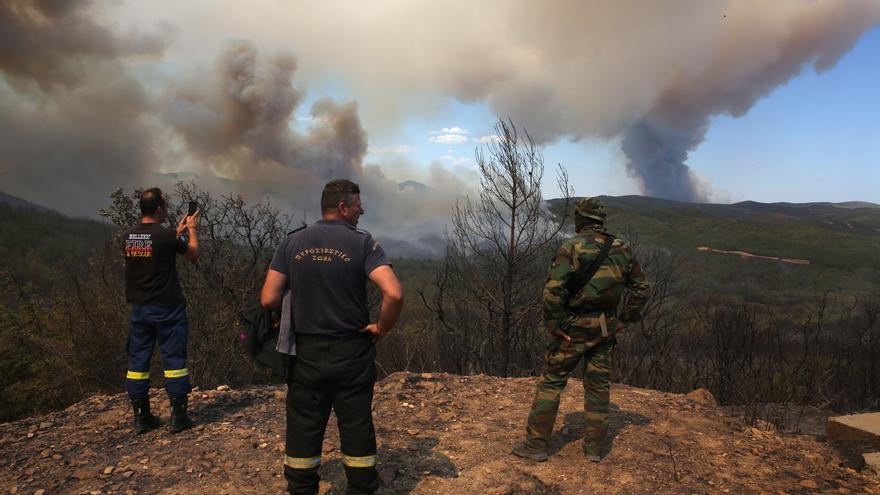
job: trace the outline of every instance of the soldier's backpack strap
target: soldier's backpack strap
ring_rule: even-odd
[[[574,273],[566,286],[569,296],[569,300],[582,290],[591,280],[595,275],[607,257],[613,244],[614,238],[611,234],[605,234],[605,240],[601,247],[600,251],[587,268]]]

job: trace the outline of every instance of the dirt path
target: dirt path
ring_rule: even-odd
[[[810,260],[794,258],[785,258],[769,256],[757,255],[744,251],[737,251],[721,250],[705,246],[696,247],[698,251],[737,255],[743,258],[751,258],[775,261],[779,261],[790,264],[801,265],[808,265],[812,262]]]
[[[614,385],[611,398],[620,408],[612,414],[610,423],[611,449],[600,464],[590,464],[584,458],[579,444],[583,431],[581,382],[573,380],[564,396],[553,444],[554,457],[540,465],[509,455],[510,445],[522,435],[535,379],[502,379],[493,377],[398,373],[377,384],[375,410],[383,494],[574,494],[855,493],[880,494],[880,482],[848,468],[839,452],[815,440],[746,428],[715,407],[700,404],[684,396]],[[281,471],[284,430],[284,387],[264,387],[241,390],[198,392],[192,400],[198,427],[173,437],[161,429],[136,438],[132,435],[127,401],[123,395],[93,397],[63,411],[0,426],[0,493],[160,493],[164,494],[283,493],[285,486]],[[344,494],[344,476],[337,449],[338,437],[332,418],[324,448],[322,493]],[[167,420],[167,400],[156,407]]]

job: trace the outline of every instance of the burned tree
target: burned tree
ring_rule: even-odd
[[[454,209],[445,262],[438,280],[437,295],[431,308],[444,326],[444,345],[453,354],[460,372],[487,372],[505,375],[533,369],[536,349],[542,338],[539,332],[541,291],[548,260],[567,218],[568,205],[572,192],[565,169],[560,165],[557,170],[557,183],[564,201],[562,221],[555,220],[542,197],[541,186],[544,170],[543,156],[527,132],[518,130],[511,121],[498,121],[495,126],[497,140],[476,151],[476,159],[481,175],[479,199],[459,202]]]

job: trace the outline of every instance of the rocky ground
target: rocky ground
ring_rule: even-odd
[[[502,379],[492,377],[397,373],[376,386],[375,413],[384,494],[556,494],[863,493],[880,495],[880,480],[857,472],[841,452],[811,437],[791,436],[745,427],[698,395],[691,397],[615,385],[611,395],[616,407],[610,418],[610,450],[599,465],[586,462],[579,446],[583,430],[581,383],[573,379],[564,396],[553,444],[553,457],[546,463],[534,463],[509,455],[511,444],[522,436],[535,379]],[[195,391],[190,405],[198,426],[173,437],[163,428],[138,437],[132,434],[128,401],[123,395],[93,397],[60,412],[0,425],[0,493],[35,494],[83,494],[140,493],[183,494],[284,493],[285,486],[281,468],[284,432],[284,387],[265,387],[237,390]],[[335,421],[332,417],[324,448],[322,493],[339,494],[345,491],[344,473],[339,457]],[[154,407],[167,423],[168,400],[154,399]]]

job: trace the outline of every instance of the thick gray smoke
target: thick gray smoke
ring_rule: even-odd
[[[198,73],[172,88],[163,113],[165,119],[182,139],[184,148],[203,169],[203,175],[219,175],[233,180],[235,192],[256,200],[267,195],[276,203],[296,212],[310,212],[312,220],[317,216],[321,189],[326,182],[335,178],[348,178],[361,184],[366,212],[365,222],[380,233],[400,238],[440,231],[454,198],[433,189],[413,190],[399,187],[397,181],[387,178],[379,166],[365,166],[363,162],[367,147],[367,136],[359,118],[356,102],[339,103],[327,98],[317,100],[309,110],[310,120],[304,131],[291,127],[302,104],[303,94],[296,86],[296,59],[288,54],[265,58],[251,41],[238,41],[229,45],[219,58],[212,72]],[[454,182],[433,172],[428,178],[435,184]],[[461,181],[449,187],[458,191],[464,190]]]
[[[4,190],[72,214],[88,214],[106,200],[106,191],[144,176],[157,161],[152,149],[153,134],[144,119],[153,112],[150,99],[139,82],[128,74],[123,63],[128,58],[156,57],[162,53],[164,42],[161,37],[145,35],[120,36],[92,21],[87,2],[64,2],[3,0],[0,4],[0,130],[0,180]]]
[[[98,208],[107,204],[106,194],[117,187],[171,186],[174,176],[155,175],[155,171],[184,169],[197,173],[199,185],[220,194],[240,194],[252,200],[269,197],[275,204],[316,219],[321,188],[329,179],[343,177],[362,183],[370,226],[401,238],[410,229],[439,230],[453,199],[432,189],[418,193],[398,187],[397,181],[385,177],[380,166],[363,166],[368,142],[355,102],[340,103],[327,98],[316,100],[307,111],[309,121],[294,127],[304,97],[295,80],[297,61],[291,54],[262,55],[253,42],[243,40],[216,47],[219,54],[215,63],[169,79],[152,77],[150,87],[141,82],[150,66],[142,61],[162,56],[168,30],[152,35],[120,35],[100,23],[91,2],[59,2],[4,0],[0,4],[0,127],[0,181],[4,190],[70,214],[93,216]],[[451,190],[464,190],[462,182],[451,186]]]
[[[404,116],[436,112],[438,97],[452,97],[464,102],[485,101],[496,114],[510,117],[540,142],[589,137],[620,138],[629,169],[646,194],[692,201],[710,199],[711,191],[687,165],[688,153],[700,144],[714,115],[742,116],[760,99],[810,66],[819,72],[831,68],[865,31],[880,22],[880,2],[870,0],[778,1],[757,4],[747,1],[584,1],[578,0],[481,2],[479,9],[469,1],[314,3],[306,10],[296,3],[222,1],[95,3],[84,1],[0,0],[0,179],[5,191],[75,214],[93,214],[113,187],[141,187],[154,179],[150,172],[189,170],[206,177],[219,176],[248,198],[269,197],[296,211],[316,212],[320,186],[329,178],[348,177],[363,183],[370,228],[397,234],[414,232],[419,223],[434,231],[449,211],[450,196],[436,191],[462,192],[468,182],[439,167],[363,163],[368,149],[364,121],[377,132],[399,125]],[[303,110],[304,84],[329,74],[342,78],[357,103],[320,100]],[[125,30],[126,23],[148,27],[160,22],[159,14],[173,19],[179,35],[172,44],[170,31]],[[417,179],[433,186],[423,191],[397,187],[400,179]],[[254,41],[227,42],[231,33],[241,33]],[[116,15],[113,23],[101,20],[108,11]],[[408,168],[421,177],[401,176]],[[204,11],[224,13],[206,19]],[[308,123],[295,119],[308,112]]]
[[[94,80],[93,70],[102,62],[112,61],[131,56],[153,56],[162,54],[165,46],[164,38],[153,35],[140,35],[120,36],[94,21],[90,14],[91,2],[86,0],[56,1],[3,0],[0,4],[0,70],[9,78],[22,83],[35,82],[44,90],[51,90],[59,86],[72,87],[80,86],[87,80]]]
[[[880,2],[873,0],[776,0],[768,3],[743,0],[696,1],[688,0],[629,1],[577,0],[479,2],[478,9],[471,1],[403,2],[378,0],[344,5],[328,1],[305,9],[268,3],[261,8],[229,2],[224,7],[245,26],[259,28],[263,41],[294,44],[303,67],[347,74],[372,128],[383,122],[392,127],[416,111],[435,112],[425,95],[450,95],[467,102],[484,100],[498,116],[509,116],[541,143],[563,138],[577,140],[588,136],[622,138],[630,174],[639,180],[645,194],[695,201],[704,200],[712,193],[685,164],[689,152],[701,142],[713,115],[742,116],[759,100],[810,66],[820,72],[831,68],[868,29],[880,22]]]
[[[204,169],[206,175],[217,174],[237,181],[244,192],[251,196],[265,194],[278,198],[290,208],[315,210],[323,184],[332,178],[345,177],[359,180],[363,172],[362,162],[367,148],[367,136],[360,122],[355,102],[340,104],[328,99],[317,100],[310,109],[311,122],[307,131],[300,132],[290,127],[304,95],[294,85],[296,61],[292,55],[280,55],[263,59],[252,41],[237,41],[227,47],[211,72],[194,74],[186,81],[171,88],[163,114],[165,119],[183,140],[186,149]]]
[[[622,141],[622,149],[630,160],[627,164],[627,170],[633,176],[639,179],[642,191],[648,196],[693,202],[703,201],[706,195],[690,168],[685,163],[689,151],[699,143],[701,136],[695,136],[688,132],[676,130],[642,121],[630,127],[626,132]]]

